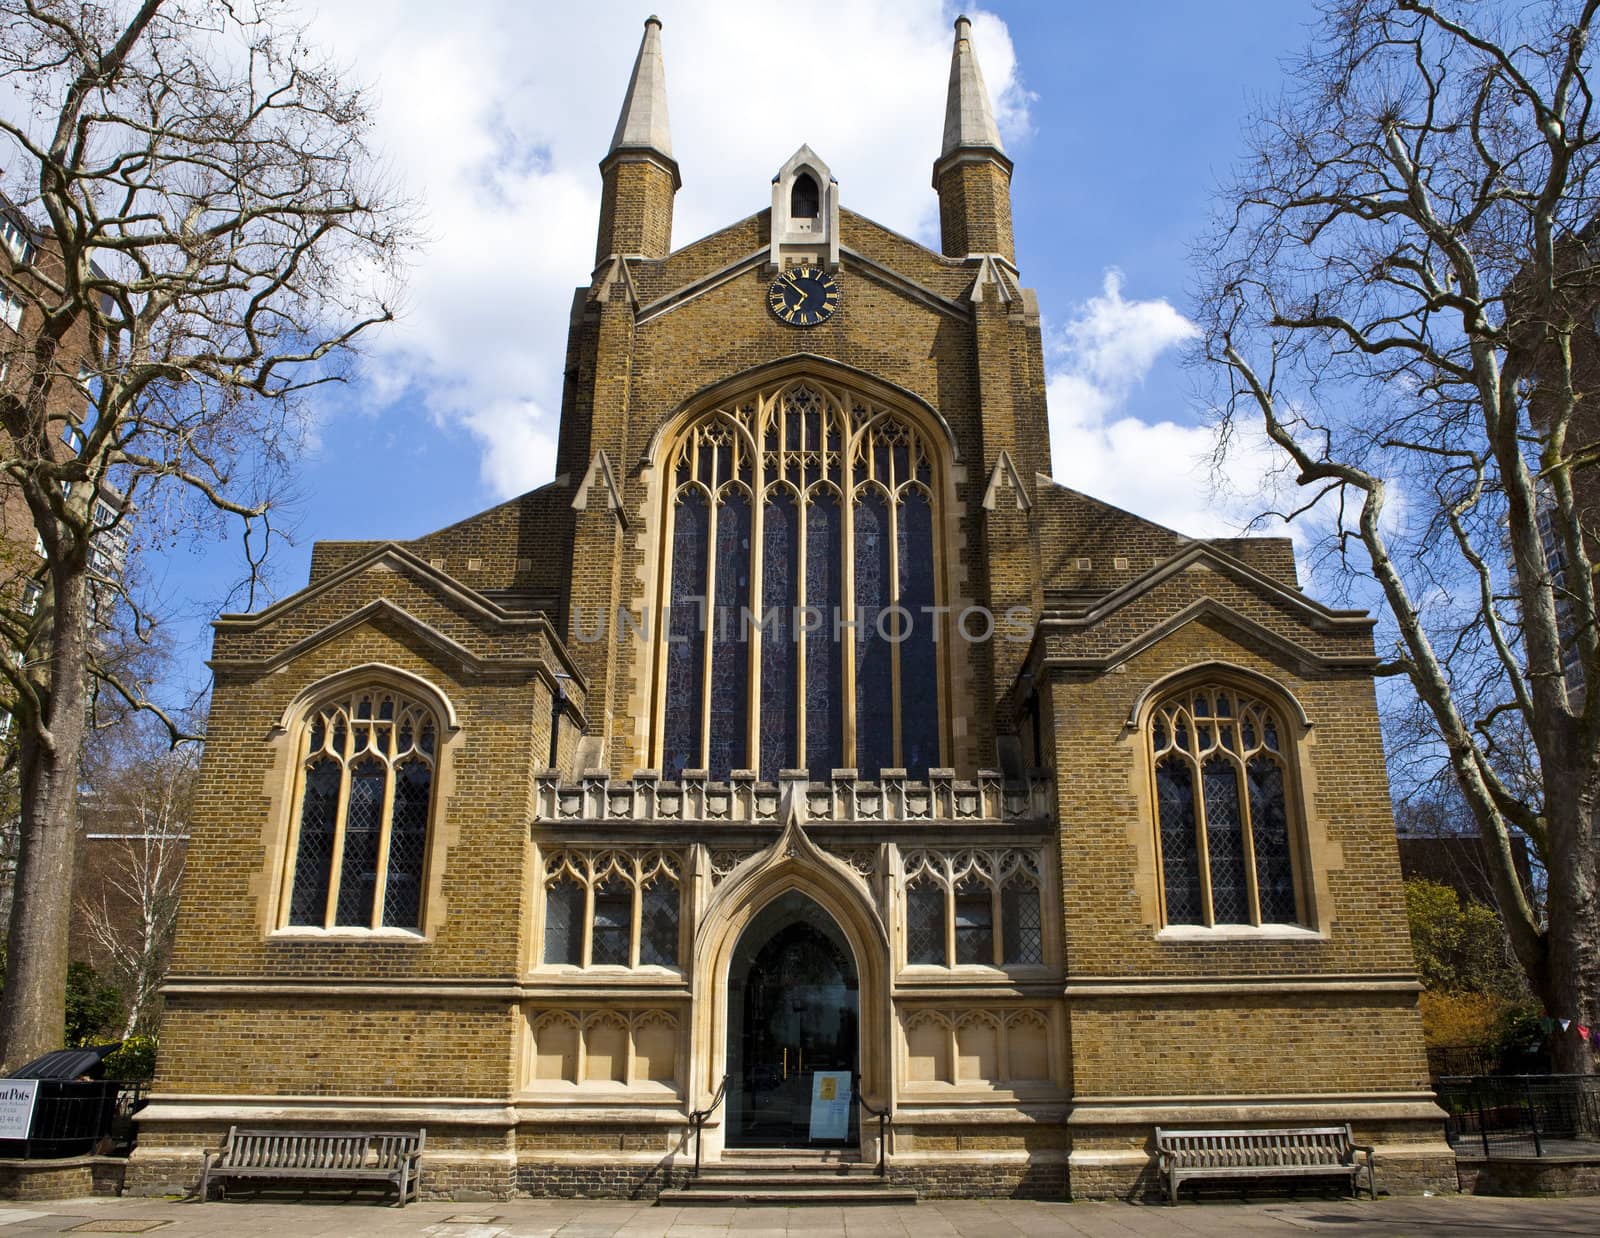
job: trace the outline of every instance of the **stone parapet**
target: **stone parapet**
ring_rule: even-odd
[[[802,770],[774,781],[758,781],[753,771],[735,771],[728,780],[713,780],[694,770],[675,780],[664,780],[652,771],[640,771],[631,778],[615,779],[605,772],[587,772],[577,783],[563,783],[557,770],[547,771],[536,778],[535,820],[543,822],[648,821],[781,824],[783,795],[792,785],[801,791],[808,820],[842,822],[1040,822],[1050,820],[1055,809],[1052,774],[1047,770],[1033,770],[1023,779],[1006,779],[996,770],[980,770],[975,779],[958,779],[952,769],[933,769],[925,780],[908,778],[904,770],[887,770],[877,779],[858,779],[854,769],[837,769],[827,781],[809,780]]]

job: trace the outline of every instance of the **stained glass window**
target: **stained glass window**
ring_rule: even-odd
[[[894,765],[892,644],[879,631],[880,614],[891,604],[889,504],[883,494],[873,489],[859,495],[855,507],[855,550],[854,571],[856,615],[860,627],[853,635],[855,654],[856,700],[856,766],[862,778],[877,778],[882,767]]]
[[[1178,759],[1167,759],[1158,763],[1156,773],[1157,797],[1160,822],[1167,923],[1176,924],[1199,924],[1204,922],[1202,893],[1199,875],[1194,791],[1191,768]]]
[[[800,508],[793,494],[785,488],[773,488],[764,510],[761,674],[763,687],[759,776],[770,781],[798,754],[799,688],[799,645],[794,626],[795,612],[800,603]]]
[[[992,890],[988,882],[974,875],[968,875],[955,886],[954,915],[956,963],[963,964],[994,965],[994,956]]]
[[[667,619],[668,643],[665,697],[665,724],[664,771],[667,777],[677,777],[684,768],[697,768],[701,765],[702,683],[705,653],[707,558],[710,515],[704,490],[692,486],[681,493],[675,513],[671,602]]]
[[[299,846],[289,924],[323,927],[327,913],[327,896],[332,864],[342,766],[335,760],[322,758],[315,761],[306,774],[299,839]]]
[[[908,885],[906,892],[907,918],[907,962],[913,964],[946,965],[945,896],[943,888],[925,879],[922,883]]]
[[[932,504],[927,494],[919,488],[908,489],[899,507],[898,532],[898,605],[903,613],[896,616],[906,625],[899,642],[902,707],[900,763],[915,777],[925,777],[928,769],[939,764],[938,669],[933,615],[936,597],[934,578]]]
[[[560,850],[548,857],[545,866],[546,910],[542,959],[547,965],[679,967],[680,857],[671,852],[644,852]],[[588,958],[584,958],[584,943],[588,943]]]
[[[806,563],[806,627],[811,629],[802,636],[806,660],[805,725],[805,766],[813,779],[824,779],[843,764],[843,643],[834,636],[833,624],[841,596],[842,536],[840,508],[837,493],[827,489],[816,490],[807,508]]]
[[[580,966],[582,962],[585,895],[584,888],[571,878],[566,877],[550,884],[547,888],[544,934],[544,962],[549,964]]]
[[[597,885],[594,890],[590,961],[592,965],[608,965],[627,966],[629,961],[633,912],[633,896],[631,887],[620,878],[612,877]]]
[[[304,776],[285,922],[291,926],[370,929],[381,927],[421,930],[422,898],[435,757],[435,726],[430,709],[388,689],[368,689],[323,705],[311,714],[305,729]]]
[[[1283,726],[1277,712],[1263,701],[1218,686],[1202,686],[1159,704],[1150,723],[1167,924],[1236,924],[1297,923],[1299,917],[1286,768],[1279,746]]]
[[[1247,769],[1261,915],[1262,922],[1293,922],[1295,918],[1295,895],[1282,769],[1278,761],[1263,753],[1250,759]]]
[[[676,883],[659,876],[644,887],[642,898],[640,940],[640,964],[673,967],[678,966],[679,895]]]
[[[903,415],[808,380],[789,384],[709,412],[678,438],[666,466],[671,540],[665,551],[667,619],[659,704],[661,765],[666,778],[705,767],[715,779],[748,767],[769,781],[783,768],[806,768],[818,780],[849,764],[870,778],[887,766],[907,766],[919,777],[941,760],[940,649],[932,624],[939,597],[933,545],[937,523],[932,445]]]
[[[1008,880],[1002,890],[1002,919],[1003,960],[1006,965],[1043,963],[1042,924],[1039,886],[1019,872]]]

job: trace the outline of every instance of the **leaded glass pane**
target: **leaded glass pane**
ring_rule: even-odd
[[[382,924],[386,926],[416,930],[420,928],[421,897],[432,774],[431,768],[421,761],[412,760],[399,767],[396,774]]]
[[[907,960],[912,964],[946,965],[945,916],[945,896],[943,888],[934,884],[927,883],[907,888],[906,893],[907,919]]]
[[[1256,756],[1247,765],[1250,799],[1252,835],[1256,861],[1261,920],[1266,923],[1295,923],[1297,916],[1283,774],[1277,762],[1266,756]]]
[[[714,629],[712,636],[710,739],[708,764],[712,778],[726,778],[731,769],[747,767],[747,730],[749,678],[749,653],[744,612],[750,607],[750,551],[751,513],[749,501],[741,491],[725,491],[717,510]]]
[[[1212,892],[1213,922],[1219,924],[1249,924],[1251,920],[1244,851],[1243,825],[1236,769],[1232,762],[1217,757],[1205,761],[1202,768]]]
[[[939,724],[937,648],[934,638],[932,608],[936,602],[933,563],[933,532],[932,507],[926,495],[916,490],[905,492],[900,508],[898,525],[899,605],[910,615],[908,636],[899,643],[901,696],[902,762],[912,777],[926,777],[928,768],[939,765]]]
[[[326,920],[328,888],[332,869],[332,855],[342,766],[330,759],[322,759],[314,763],[306,773],[304,795],[289,917],[290,925],[323,927]]]
[[[843,734],[843,641],[834,637],[834,626],[842,605],[842,520],[837,496],[829,490],[812,491],[806,507],[806,570],[804,606],[820,616],[820,627],[805,635],[806,763],[812,779],[827,779],[832,769],[842,764]]]
[[[679,891],[675,882],[658,877],[643,888],[641,899],[640,964],[667,967],[678,967],[679,919]]]
[[[675,518],[665,700],[663,776],[676,779],[685,768],[699,768],[701,761],[701,709],[704,660],[703,632],[710,509],[702,492],[691,490],[684,495],[675,512]]]
[[[584,887],[569,877],[565,877],[550,884],[547,890],[544,932],[544,960],[546,964],[580,966],[582,961],[583,922],[585,898]]]
[[[590,958],[591,965],[628,965],[630,961],[632,906],[632,887],[616,877],[595,886]]]
[[[1199,873],[1194,788],[1190,765],[1180,758],[1167,758],[1157,764],[1156,779],[1167,924],[1203,924],[1203,911]]]
[[[856,662],[856,764],[861,778],[876,779],[883,767],[894,765],[891,645],[878,632],[879,613],[890,604],[890,525],[888,500],[876,488],[865,488],[857,494],[855,513],[855,554],[854,573],[856,630],[853,634]]]
[[[377,880],[377,861],[382,828],[382,814],[387,767],[375,759],[367,758],[352,765],[344,838],[344,847],[335,922],[340,927],[371,928]]]
[[[990,885],[985,880],[969,876],[957,884],[955,892],[955,940],[956,960],[958,964],[994,965],[993,933],[993,909]]]
[[[798,647],[793,626],[795,610],[799,603],[800,510],[788,491],[779,489],[767,503],[764,510],[762,612],[766,626],[761,636],[760,778],[774,780],[780,769],[794,766],[798,760]]]
[[[1011,879],[1002,890],[1002,909],[1003,927],[1002,938],[1003,958],[1006,965],[1025,964],[1039,964],[1043,962],[1042,937],[1042,921],[1039,888],[1031,881],[1019,876]]]

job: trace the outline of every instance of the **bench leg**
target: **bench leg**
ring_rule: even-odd
[[[1176,1206],[1178,1199],[1178,1177],[1175,1169],[1169,1175],[1168,1191],[1169,1197],[1169,1206]]]

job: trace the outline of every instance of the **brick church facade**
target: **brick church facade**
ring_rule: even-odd
[[[957,24],[937,190],[943,249],[936,253],[846,209],[842,184],[807,146],[780,167],[769,207],[674,252],[669,239],[679,169],[671,150],[659,22],[650,19],[606,159],[594,278],[573,299],[556,480],[480,515],[408,542],[318,544],[307,588],[261,611],[216,621],[214,695],[155,1085],[128,1180],[134,1190],[189,1186],[226,1125],[428,1127],[424,1189],[436,1193],[637,1194],[762,1153],[887,1163],[890,1179],[928,1194],[1134,1196],[1151,1186],[1154,1127],[1344,1123],[1377,1147],[1380,1184],[1388,1190],[1454,1189],[1453,1163],[1428,1083],[1374,693],[1372,620],[1304,595],[1286,539],[1193,540],[1051,482],[1039,308],[1013,257],[1010,172],[964,19]]]

